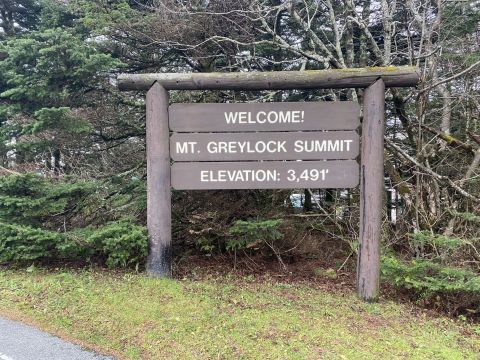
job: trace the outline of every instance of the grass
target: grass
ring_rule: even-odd
[[[49,272],[42,270],[0,270],[0,314],[34,323],[47,330],[67,337],[90,347],[127,359],[405,359],[479,359],[480,348],[479,328],[442,317],[434,318],[404,305],[382,300],[379,304],[368,304],[357,300],[353,293],[332,293],[304,284],[296,285],[227,276],[202,280],[159,280],[140,275],[91,270],[80,271],[64,270]]]

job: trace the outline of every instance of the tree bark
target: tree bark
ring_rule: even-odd
[[[169,96],[167,91],[156,82],[148,92],[146,99],[147,165],[147,222],[149,249],[147,263],[147,272],[151,275],[158,277],[171,277],[171,199],[170,176],[169,134],[168,115]]]
[[[360,181],[360,233],[357,272],[357,290],[360,298],[367,301],[376,301],[379,295],[380,261],[381,225],[382,213],[382,196],[384,189],[384,148],[383,139],[384,135],[385,105],[385,86],[383,81],[379,79],[364,91],[364,102],[362,132],[362,141]]]
[[[361,68],[333,70],[288,71],[268,72],[218,73],[165,73],[143,74],[120,74],[117,79],[119,90],[148,90],[156,81],[167,90],[245,90],[317,89],[360,88],[367,87],[381,77],[386,87],[402,87],[417,86],[420,74],[418,68],[408,67],[374,67],[372,68]]]

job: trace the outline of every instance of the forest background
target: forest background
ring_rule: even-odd
[[[382,252],[382,276],[404,294],[457,315],[479,317],[480,306],[480,1],[414,0],[269,0],[146,0],[3,0],[0,4],[0,248],[1,264],[89,264],[143,269],[147,250],[146,211],[145,103],[143,93],[120,93],[115,85],[117,73],[274,71],[416,66],[421,69],[421,82],[417,89],[389,89],[386,96],[385,201]],[[358,233],[359,190],[311,189],[291,191],[173,191],[173,230],[175,267],[191,256],[226,259],[233,266],[260,273],[270,262],[282,272],[293,272],[299,264],[312,264],[306,272],[320,271],[332,277],[354,273]],[[171,91],[171,102],[362,101],[362,90],[245,91]],[[293,199],[301,199],[302,209],[295,208]]]

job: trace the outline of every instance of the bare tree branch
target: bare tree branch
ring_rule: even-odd
[[[438,180],[446,183],[460,194],[465,197],[475,202],[476,203],[480,203],[480,198],[477,197],[469,193],[459,186],[448,177],[441,175],[437,173],[431,169],[421,164],[420,162],[410,155],[387,137],[385,137],[385,144],[392,149],[404,158],[413,164],[424,172]]]

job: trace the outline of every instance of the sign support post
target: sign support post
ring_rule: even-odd
[[[360,184],[360,231],[357,270],[357,289],[359,297],[367,301],[374,301],[378,298],[379,292],[380,262],[381,225],[382,215],[382,197],[384,185],[384,136],[385,84],[381,78],[364,90],[361,153]]]
[[[308,163],[316,168],[306,168],[307,162],[282,162],[281,166],[272,161],[268,162],[271,169],[254,167],[249,163],[228,163],[221,153],[204,155],[206,144],[217,141],[216,135],[194,135],[195,137],[179,140],[182,134],[174,135],[179,148],[175,146],[171,154],[177,158],[171,181],[169,125],[169,105],[168,90],[269,90],[365,88],[361,148],[360,187],[360,230],[357,269],[357,289],[359,297],[367,301],[375,301],[379,294],[381,225],[384,178],[383,148],[385,119],[385,88],[415,86],[420,80],[419,68],[409,67],[389,68],[376,67],[372,68],[307,71],[252,72],[234,73],[192,73],[122,74],[117,77],[119,90],[148,90],[146,102],[147,118],[147,222],[149,245],[147,272],[154,276],[171,277],[171,185],[177,183],[180,189],[227,188],[226,184],[240,181],[247,185],[229,188],[250,188],[249,182],[252,175],[257,188],[311,187],[312,181],[317,186],[320,179],[326,184],[326,175],[337,162]],[[250,124],[250,119],[246,119],[249,109],[239,109],[251,105],[229,104],[228,108],[237,107],[236,121],[218,122],[213,130],[200,129],[206,122],[191,122],[189,114],[175,115],[175,106],[171,110],[171,120],[188,120],[184,125],[172,130],[182,133],[209,132],[244,131],[243,124]],[[340,157],[340,172],[331,172],[328,178],[349,179],[358,179],[358,168],[347,168],[352,162],[350,157]],[[263,141],[279,140],[277,152],[289,153],[292,135],[271,136],[270,127],[253,130],[266,132]],[[356,130],[338,125],[346,116],[339,116],[325,128],[317,128],[309,130]],[[225,135],[221,140],[225,142],[228,136],[233,136],[231,141],[255,142],[255,135],[254,134]],[[297,121],[298,110],[302,113],[300,123],[310,103],[305,103],[288,119]],[[276,131],[305,131],[303,124],[298,129],[277,127]],[[183,179],[183,173],[192,175],[193,170],[195,186],[190,186],[191,178]],[[277,154],[272,154],[264,160],[279,160]],[[356,182],[336,183],[351,187],[356,186]],[[247,159],[242,156],[235,160],[259,160],[257,156]],[[305,141],[309,135],[303,135],[295,140]],[[325,140],[336,141],[329,133]],[[350,142],[358,141],[350,137],[342,140]],[[204,166],[199,169],[198,161],[205,161]],[[301,160],[311,160],[316,158],[310,155]],[[263,118],[256,122],[265,124],[267,120]],[[331,169],[321,168],[328,164]],[[215,117],[208,115],[210,122]],[[334,154],[327,159],[336,159]],[[197,183],[207,184],[200,187]],[[292,105],[276,105],[288,107]],[[269,122],[275,122],[273,118]]]
[[[147,272],[151,275],[158,277],[171,277],[171,196],[170,173],[169,135],[168,114],[169,96],[167,90],[156,81],[146,94],[146,137],[147,159],[147,222],[149,249],[147,264]]]

